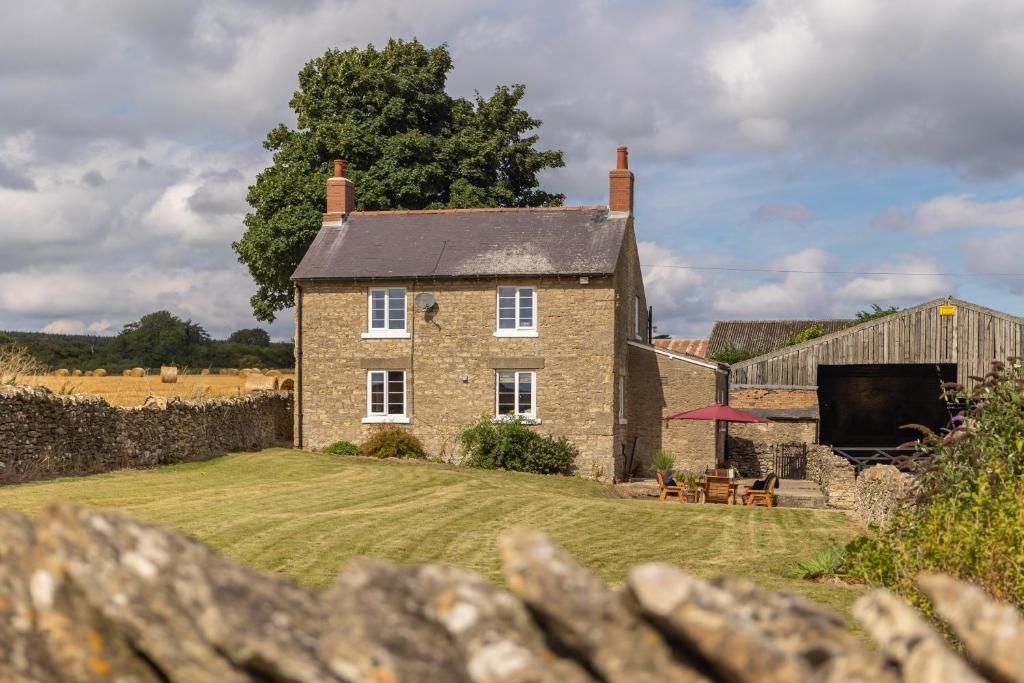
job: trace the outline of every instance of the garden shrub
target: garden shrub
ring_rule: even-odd
[[[396,425],[380,425],[373,430],[366,441],[358,447],[358,455],[381,458],[425,458],[426,454],[420,441],[414,436]]]
[[[464,457],[463,464],[473,467],[548,474],[570,474],[574,471],[578,449],[564,437],[556,438],[542,436],[527,427],[519,417],[503,422],[494,422],[491,418],[485,417],[463,431],[460,436]]]
[[[324,453],[340,455],[354,455],[358,453],[359,447],[348,441],[342,441],[333,443],[322,450]]]
[[[1024,370],[1018,358],[1006,366],[997,362],[972,395],[966,397],[957,385],[943,385],[948,393],[966,401],[967,420],[951,432],[939,435],[927,433],[920,447],[933,457],[917,474],[917,484],[907,502],[898,509],[888,527],[852,541],[845,550],[850,572],[875,585],[885,586],[907,596],[927,612],[929,603],[915,589],[914,580],[922,572],[943,572],[977,584],[998,600],[1024,606]]]
[[[669,473],[670,475],[675,466],[675,460],[671,454],[663,450],[659,450],[652,458],[651,466],[651,470],[657,472]]]

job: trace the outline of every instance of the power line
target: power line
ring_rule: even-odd
[[[747,272],[766,273],[830,275],[859,275],[872,276],[876,275],[895,276],[929,276],[958,277],[1024,277],[1024,273],[978,273],[956,272],[916,272],[894,271],[810,270],[766,268],[721,267],[709,266],[694,266],[670,264],[640,264],[644,268],[668,268],[688,270],[709,271]]]

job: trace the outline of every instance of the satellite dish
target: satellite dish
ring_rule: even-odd
[[[414,299],[414,303],[417,308],[425,311],[433,308],[436,304],[436,297],[431,293],[427,292],[423,292],[416,295]]]

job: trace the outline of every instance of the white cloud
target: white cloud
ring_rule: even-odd
[[[860,305],[878,303],[882,305],[903,304],[914,304],[955,293],[955,286],[949,278],[939,274],[939,265],[933,259],[910,256],[906,256],[898,260],[893,259],[876,266],[873,270],[894,273],[911,273],[915,275],[874,275],[853,277],[835,290],[834,296],[839,299]]]
[[[748,288],[727,287],[719,289],[714,296],[714,309],[717,315],[727,317],[779,318],[792,317],[802,317],[812,311],[821,311],[828,300],[826,277],[820,271],[833,269],[839,261],[835,256],[821,249],[809,248],[783,257],[773,262],[770,267],[785,270],[810,271],[787,273]]]
[[[975,201],[971,195],[944,195],[930,200],[916,207],[908,223],[911,229],[923,233],[935,233],[944,229],[989,227],[994,228],[1024,228],[1024,197],[1016,197],[1005,200],[989,202]]]
[[[678,336],[700,328],[708,319],[709,308],[705,291],[707,279],[698,271],[687,267],[695,264],[670,249],[652,242],[640,241],[638,247],[648,305],[654,307],[654,321],[659,333],[667,333]]]

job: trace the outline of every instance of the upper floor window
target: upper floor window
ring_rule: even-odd
[[[497,287],[497,329],[494,336],[537,336],[536,314],[537,292],[535,287]]]
[[[374,288],[369,290],[368,303],[368,332],[363,334],[363,338],[405,338],[409,336],[406,330],[406,288]]]
[[[496,374],[496,414],[497,418],[517,416],[530,419],[535,418],[536,410],[536,397],[535,393],[536,373],[532,371],[498,370]]]
[[[367,416],[363,419],[363,423],[386,422],[409,422],[406,410],[406,374],[404,370],[372,370],[367,372]]]

